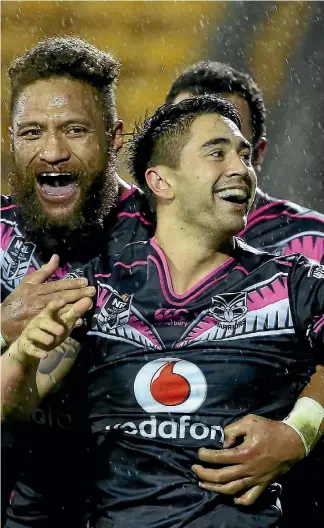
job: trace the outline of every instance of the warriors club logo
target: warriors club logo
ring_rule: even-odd
[[[217,295],[212,298],[212,306],[210,309],[210,313],[220,322],[224,324],[234,324],[240,322],[243,318],[247,312],[247,292],[241,292],[239,293],[230,293],[221,295]]]
[[[148,413],[168,412],[179,413],[191,413],[195,411],[204,403],[207,393],[207,385],[205,377],[201,370],[195,365],[188,361],[175,358],[164,358],[162,359],[157,359],[145,365],[138,373],[135,379],[134,386],[134,391],[137,402]]]

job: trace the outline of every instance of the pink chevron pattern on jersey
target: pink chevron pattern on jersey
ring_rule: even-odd
[[[196,320],[187,328],[182,336],[175,346],[178,348],[189,346],[198,341],[212,341],[250,337],[261,332],[264,334],[294,332],[288,296],[287,277],[283,276],[279,277],[275,276],[272,281],[267,284],[256,285],[255,290],[247,292],[246,301],[247,310],[245,314],[243,309],[241,318],[227,322],[218,318],[217,313],[213,315],[213,307],[198,316]],[[223,302],[224,310],[227,310],[226,305],[230,308],[233,303],[233,294],[221,294],[223,295],[213,297],[212,301],[220,296]],[[238,292],[236,296],[238,300],[243,298],[243,292]],[[222,305],[218,303],[218,311],[221,309]]]
[[[313,331],[317,334],[319,334],[322,329],[323,329],[324,325],[324,315],[321,316],[317,318],[316,317],[316,321],[313,325]]]
[[[1,226],[1,249],[5,251],[6,251],[9,245],[11,240],[15,233],[14,232],[14,227],[12,226],[8,226],[4,223],[2,223]]]
[[[247,308],[248,306],[248,311],[252,311],[257,310],[281,300],[288,298],[288,293],[287,278],[283,276],[281,279],[277,278],[274,282],[268,284],[254,291],[248,293],[247,299],[248,301]]]
[[[127,325],[135,329],[138,333],[142,335],[149,341],[157,348],[161,348],[160,344],[158,340],[153,333],[151,327],[148,322],[139,319],[132,313],[130,317]]]
[[[96,306],[101,309],[104,305],[107,299],[111,292],[105,288],[101,287],[98,283],[97,298]]]
[[[324,233],[323,237],[311,235],[301,235],[289,241],[285,247],[284,246],[283,255],[286,255],[292,253],[299,253],[308,258],[320,263],[322,261],[324,254]]]

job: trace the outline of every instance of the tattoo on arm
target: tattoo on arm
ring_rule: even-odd
[[[52,351],[46,359],[42,359],[39,364],[38,372],[42,374],[46,374],[50,375],[59,365],[63,359],[70,359],[76,356],[80,350],[80,346],[77,341],[69,337],[58,347]]]

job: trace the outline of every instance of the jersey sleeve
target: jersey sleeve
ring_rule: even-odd
[[[300,257],[295,260],[290,276],[290,295],[292,302],[292,309],[296,332],[301,339],[307,339],[311,346],[317,350],[320,354],[320,361],[324,363],[324,266],[314,264],[303,257]]]

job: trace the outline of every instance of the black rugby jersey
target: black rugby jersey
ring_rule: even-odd
[[[51,257],[54,252],[61,253],[65,256],[60,259],[60,265],[51,279],[55,280],[63,278],[69,272],[85,264],[100,253],[114,255],[119,252],[129,243],[135,240],[144,240],[153,235],[153,222],[144,194],[133,184],[130,189],[120,196],[117,206],[109,215],[102,228],[98,228],[89,237],[85,236],[81,241],[80,245],[76,244],[73,248],[67,248],[62,240],[62,246],[44,252],[41,242],[29,238],[24,227],[24,223],[20,210],[20,206],[14,202],[12,196],[1,195],[0,223],[1,229],[0,245],[1,255],[1,303],[26,275],[38,269]],[[47,259],[43,260],[46,254]]]
[[[200,489],[191,468],[200,447],[221,448],[223,444],[224,426],[252,412],[273,419],[283,419],[289,412],[313,371],[323,347],[324,323],[324,267],[312,264],[300,256],[277,257],[253,249],[239,240],[231,258],[182,295],[174,293],[166,259],[161,249],[152,241],[128,245],[110,271],[97,259],[72,276],[85,275],[97,289],[96,308],[89,320],[86,342],[93,363],[88,375],[88,396],[89,416],[93,437],[94,496],[93,527],[109,527],[140,526],[144,528],[191,527],[236,528],[243,526],[259,528],[276,526],[279,515],[275,494],[270,494],[250,508],[236,508],[228,497]]]
[[[256,209],[249,214],[246,228],[241,232],[239,236],[252,246],[277,255],[286,255],[294,253],[300,253],[312,261],[324,264],[324,215],[285,200],[274,199],[265,194],[258,189],[256,200]]]
[[[3,424],[6,435],[2,443],[2,460],[5,461],[2,468],[2,504],[4,508],[18,471],[22,473],[15,486],[8,514],[7,527],[56,527],[61,522],[65,526],[76,526],[74,516],[79,513],[74,503],[82,502],[80,498],[84,488],[81,484],[85,475],[85,456],[78,432],[83,425],[82,414],[82,402],[79,388],[82,381],[82,369],[77,362],[73,370],[67,377],[58,391],[49,395],[33,413],[29,422],[13,427],[9,424]],[[63,258],[52,280],[60,279],[68,272],[84,264],[100,253],[110,256],[120,253],[126,244],[136,240],[148,239],[153,233],[153,224],[143,194],[133,185],[127,192],[121,195],[117,207],[109,216],[104,227],[86,238],[70,251],[62,244]],[[15,204],[10,196],[3,196],[1,207],[1,288],[2,300],[18,285],[25,275],[40,268],[44,261],[44,254],[38,241],[28,239],[24,227],[19,206]],[[20,457],[24,454],[25,461],[23,465]],[[54,249],[60,256],[60,247]],[[71,516],[71,522],[68,516],[68,511]]]

